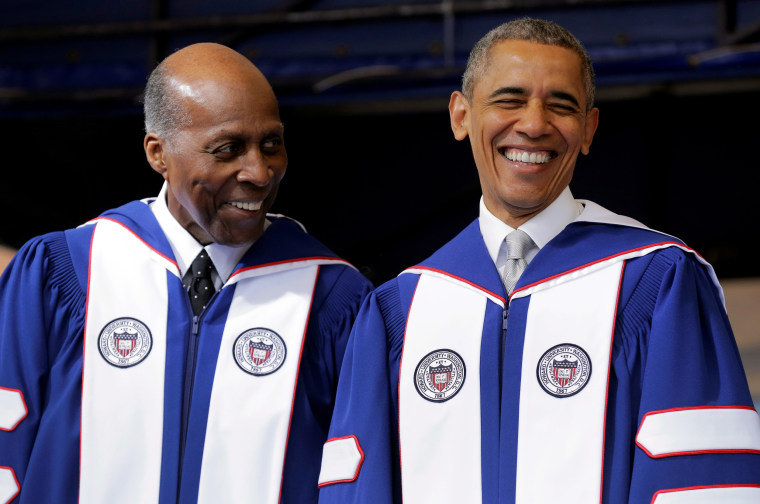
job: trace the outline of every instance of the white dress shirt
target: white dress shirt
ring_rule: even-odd
[[[216,290],[220,289],[226,282],[240,260],[254,242],[248,242],[236,247],[222,245],[214,243],[204,246],[199,243],[174,217],[169,211],[166,201],[167,182],[163,186],[155,201],[151,204],[151,208],[172,249],[180,271],[181,279],[185,275],[192,262],[202,249],[206,250],[214,265],[215,270],[212,277]],[[265,223],[265,230],[269,223],[268,219]]]
[[[527,252],[525,257],[527,264],[533,259],[540,249],[556,236],[571,222],[579,216],[583,208],[581,204],[574,199],[568,187],[545,209],[518,227],[530,236],[534,244]],[[506,235],[515,230],[490,212],[485,205],[483,198],[481,196],[480,204],[479,225],[488,251],[501,277],[504,278],[505,268],[507,258]]]

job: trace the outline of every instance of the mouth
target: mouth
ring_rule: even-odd
[[[528,165],[540,165],[548,162],[557,156],[557,152],[548,150],[530,151],[514,148],[503,147],[499,149],[500,154],[505,158],[510,161]]]
[[[245,201],[230,201],[226,203],[238,209],[249,211],[255,211],[259,210],[262,206],[262,201],[251,202]]]

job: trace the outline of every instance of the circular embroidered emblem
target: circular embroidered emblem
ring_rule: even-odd
[[[239,367],[248,373],[257,376],[268,375],[278,370],[282,365],[286,357],[286,347],[282,338],[274,331],[264,328],[251,328],[238,336],[233,347],[233,355]]]
[[[415,386],[418,392],[424,399],[434,402],[444,402],[455,396],[461,388],[465,380],[466,371],[464,362],[460,355],[450,349],[440,349],[429,353],[419,362],[415,370],[414,379]]]
[[[590,358],[582,348],[576,345],[565,343],[553,347],[544,353],[538,363],[536,372],[539,383],[546,392],[555,397],[564,398],[577,394],[586,386],[590,378],[592,369]]]
[[[144,360],[150,352],[152,347],[152,336],[148,327],[135,318],[123,317],[112,321],[102,329],[98,338],[98,346],[101,354],[108,363],[121,368],[127,368],[138,364]]]

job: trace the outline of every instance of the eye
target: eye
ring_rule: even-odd
[[[510,109],[519,107],[524,104],[524,100],[519,99],[515,98],[504,98],[506,99],[501,99],[494,102],[495,105],[504,108]]]
[[[578,113],[579,111],[575,106],[563,103],[550,103],[548,106],[550,110],[551,110],[559,114],[566,115]]]
[[[262,152],[269,154],[275,154],[280,151],[283,142],[281,137],[268,137],[262,141],[261,146]]]
[[[211,153],[218,158],[225,160],[234,158],[241,153],[244,149],[244,145],[242,142],[233,141],[224,144],[212,150]]]

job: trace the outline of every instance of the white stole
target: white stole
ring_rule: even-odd
[[[91,245],[84,344],[81,423],[80,503],[112,503],[157,502],[161,470],[164,405],[164,372],[166,356],[167,292],[167,271],[179,276],[176,265],[151,249],[138,237],[118,223],[102,218],[95,226]],[[100,336],[112,322],[126,319],[136,320],[151,333],[151,351],[129,367],[118,367],[104,358],[98,342],[108,343],[107,334]]]
[[[558,488],[573,488],[562,498],[581,503],[597,501],[600,497],[603,459],[604,418],[614,320],[623,263],[621,256],[603,264],[534,286],[529,290],[515,293],[517,297],[531,296],[526,329],[521,378],[516,495],[517,504],[554,501]],[[503,305],[498,298],[455,277],[416,268],[408,272],[422,273],[409,312],[399,378],[399,423],[403,497],[406,502],[434,502],[441,503],[480,502],[482,498],[480,440],[480,346],[487,299]],[[540,387],[536,368],[544,353],[562,342],[583,348],[593,368],[590,378],[580,391],[569,397],[554,397]],[[449,348],[461,355],[466,367],[466,381],[456,395],[444,402],[433,402],[421,397],[414,382],[415,367],[430,351]],[[551,432],[568,432],[567,436],[552,436]]]
[[[399,376],[399,427],[403,498],[405,502],[466,503],[478,502],[481,498],[480,350],[480,345],[487,298],[473,289],[464,288],[446,277],[422,274],[420,278],[409,313]],[[427,401],[419,392],[415,384],[418,365],[427,355],[436,350],[450,350],[457,353],[464,362],[466,370],[464,383],[450,399],[440,402]]]
[[[617,261],[591,273],[532,294],[527,319],[522,361],[515,502],[519,504],[555,501],[560,490],[563,502],[583,504],[600,500],[601,492],[606,404],[611,350],[619,287],[622,277],[623,262]],[[568,390],[565,394],[551,395],[540,384],[540,373],[547,369],[541,365],[543,356],[552,348],[562,349],[565,344],[572,350],[588,357],[587,381],[578,383],[579,390]],[[584,363],[579,362],[577,372],[581,372]]]
[[[81,430],[80,503],[149,503],[158,501],[161,472],[168,303],[167,273],[180,277],[176,264],[156,251],[125,226],[109,219],[97,219],[91,246],[84,349]],[[256,502],[276,503],[279,499],[283,466],[302,348],[320,264],[348,263],[334,258],[314,258],[249,268],[232,276],[225,287],[236,284],[219,350],[210,402],[201,469],[198,502],[243,502],[255,497]],[[256,376],[243,370],[235,361],[233,350],[237,338],[248,330],[262,327],[279,335],[288,353],[274,373]],[[150,349],[134,357],[119,359],[118,341],[100,336],[114,332],[105,328],[123,325],[125,320],[143,332],[150,331]],[[100,350],[99,341],[108,347]]]

